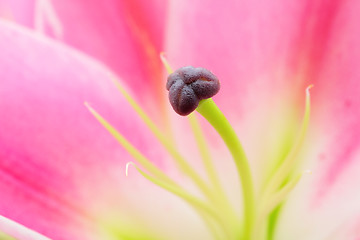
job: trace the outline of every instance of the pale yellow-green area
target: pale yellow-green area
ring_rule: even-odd
[[[16,238],[10,236],[5,233],[1,232],[0,233],[0,240],[16,240]]]
[[[215,235],[222,234],[228,237],[228,239],[232,239],[232,235],[230,229],[228,228],[232,225],[226,224],[226,218],[224,217],[224,213],[214,206],[214,202],[218,204],[218,200],[212,200],[211,203],[201,200],[194,196],[189,193],[181,187],[163,172],[159,169],[148,159],[128,141],[125,138],[122,134],[121,134],[108,122],[87,103],[84,103],[89,110],[94,116],[109,132],[128,152],[139,164],[147,170],[151,174],[148,174],[143,171],[134,164],[137,170],[147,179],[162,188],[178,196],[188,203],[197,211],[198,211],[200,216],[205,219],[205,221],[212,232],[213,231]],[[220,233],[212,225],[213,220],[214,221],[221,226]],[[211,199],[215,198],[216,195],[210,192]]]
[[[136,221],[136,226],[120,220],[120,219],[112,217],[109,215],[98,219],[98,225],[100,234],[102,239],[111,240],[165,240],[158,237],[156,233],[151,230],[146,228],[144,224],[140,221]]]

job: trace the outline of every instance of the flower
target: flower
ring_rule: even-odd
[[[192,193],[199,194],[189,179],[183,175],[140,117],[115,87],[110,69],[121,77],[120,84],[131,93],[150,116],[165,132],[173,127],[173,138],[166,135],[169,142],[176,140],[179,150],[197,171],[203,170],[196,144],[186,120],[168,112],[170,108],[165,99],[165,83],[158,54],[165,49],[172,66],[194,65],[211,69],[221,81],[222,88],[214,100],[227,117],[240,138],[251,165],[257,192],[269,181],[269,177],[292,147],[300,128],[305,87],[313,83],[310,123],[307,136],[298,156],[301,162],[294,170],[294,175],[309,168],[313,174],[304,176],[290,193],[286,202],[266,223],[270,230],[267,239],[357,239],[360,234],[357,230],[360,209],[357,185],[359,178],[359,95],[358,70],[360,33],[358,28],[360,5],[357,1],[233,1],[223,2],[199,0],[195,1],[65,1],[4,1],[0,3],[1,86],[0,91],[0,187],[1,191],[0,210],[1,215],[52,239],[210,239],[211,235],[198,214],[184,201],[147,180],[134,169],[130,169],[129,176],[125,177],[125,164],[134,160],[95,119],[84,105],[85,100],[134,145],[140,152]],[[241,216],[241,195],[239,182],[230,155],[219,137],[207,123],[202,122],[222,184],[237,215]],[[0,230],[23,240],[31,237],[18,235],[24,228],[10,228],[14,222],[1,219]]]

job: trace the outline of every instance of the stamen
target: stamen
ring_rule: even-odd
[[[137,167],[137,165],[132,162],[128,162],[126,165],[126,175],[128,175],[128,169],[131,164],[147,179],[162,188],[176,195],[184,200],[190,204],[199,214],[203,219],[206,224],[210,224],[207,227],[212,228],[211,223],[207,218],[210,217],[220,226],[224,234],[227,236],[226,239],[232,239],[231,234],[231,228],[226,224],[226,220],[223,216],[221,212],[213,206],[208,204],[186,192],[186,191],[159,169],[155,166],[132,145],[103,118],[87,103],[85,101],[85,105],[94,116],[118,141],[146,170],[150,172],[153,176],[146,173]],[[213,233],[216,229],[210,229]],[[212,195],[209,191],[210,196],[207,197],[212,197]]]
[[[291,180],[284,186],[274,194],[273,195],[266,198],[265,197],[264,204],[260,212],[260,218],[259,216],[260,220],[262,215],[264,217],[268,214],[277,206],[283,202],[288,196],[292,190],[293,190],[304,174],[308,174],[312,172],[304,171],[304,172]]]
[[[174,181],[171,179],[164,173],[158,168],[148,159],[140,152],[129,142],[126,139],[123,135],[122,135],[109,123],[86,102],[85,101],[85,105],[88,109],[98,121],[102,124],[104,128],[108,130],[111,135],[124,147],[131,156],[135,159],[148,171],[161,180],[170,184],[174,184]]]
[[[183,188],[176,184],[170,184],[163,181],[146,173],[136,166],[136,164],[130,162],[126,165],[132,165],[136,168],[138,172],[151,182],[168,191],[179,197],[185,201],[195,209],[208,225],[211,231],[216,232],[216,230],[211,226],[211,222],[208,221],[208,216],[219,224],[222,228],[222,230],[227,237],[227,238],[231,237],[231,233],[225,223],[223,218],[221,216],[221,212],[217,209],[205,202],[187,193]]]
[[[265,193],[263,199],[262,197],[262,202],[259,203],[260,206],[256,221],[256,225],[261,231],[261,227],[266,219],[267,216],[277,207],[286,200],[286,199],[292,191],[297,185],[298,183],[305,174],[312,174],[311,170],[306,170],[291,180],[284,186],[274,194],[272,195],[268,195],[271,193],[267,192]],[[261,239],[261,235],[262,233],[263,232],[259,231],[255,233],[254,234],[254,239]]]
[[[305,111],[299,135],[296,141],[291,150],[285,159],[282,164],[273,176],[265,189],[269,192],[273,192],[281,186],[293,168],[297,163],[297,157],[304,143],[305,138],[309,123],[310,117],[310,90],[314,85],[310,85],[306,88]]]
[[[168,73],[169,74],[173,73],[173,71],[170,65],[165,57],[165,53],[163,52],[160,53],[160,58]]]
[[[130,165],[136,165],[132,162],[128,162],[126,165],[126,170],[125,173],[127,177],[128,175],[128,170]]]
[[[312,174],[312,170],[306,170],[291,180],[284,186],[273,195],[267,197],[263,199],[263,204],[262,202],[257,221],[257,226],[260,226],[265,219],[268,214],[283,202],[284,202],[291,192],[296,186],[301,179],[305,174]]]
[[[35,29],[39,32],[43,34],[45,34],[45,29],[46,23],[48,23],[52,30],[56,38],[61,39],[63,36],[63,27],[59,19],[56,14],[56,13],[52,4],[49,0],[36,0],[35,13]]]

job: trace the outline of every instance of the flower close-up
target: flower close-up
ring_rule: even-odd
[[[0,0],[0,240],[178,240],[182,239],[221,240],[360,240],[360,106],[360,1],[354,0],[146,0]]]

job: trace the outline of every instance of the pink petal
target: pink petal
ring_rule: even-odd
[[[360,112],[359,108],[360,104],[360,84],[359,80],[360,74],[358,66],[360,59],[360,29],[358,28],[360,5],[359,1],[348,1],[337,5],[336,12],[336,17],[333,23],[333,30],[327,43],[324,53],[321,69],[318,74],[317,88],[321,91],[317,97],[318,108],[314,110],[318,112],[316,117],[317,123],[325,122],[326,124],[319,124],[322,135],[326,138],[326,143],[324,148],[319,154],[320,163],[325,169],[322,180],[319,184],[319,189],[318,196],[325,195],[334,183],[341,180],[348,168],[360,164],[357,156],[360,144]]]
[[[360,3],[356,1],[348,1],[336,6],[336,17],[332,23],[332,31],[326,45],[322,59],[322,65],[316,76],[317,80],[314,93],[316,90],[313,123],[310,134],[316,142],[310,140],[309,143],[312,148],[310,158],[317,160],[309,164],[313,170],[314,176],[311,181],[304,185],[304,191],[298,191],[309,198],[305,201],[298,193],[289,204],[285,212],[296,207],[296,213],[289,211],[288,217],[284,217],[282,224],[297,216],[298,221],[305,222],[299,232],[309,231],[322,232],[323,236],[332,235],[337,239],[347,239],[352,240],[360,237],[360,233],[349,229],[360,216],[360,194],[358,190],[360,166],[359,162],[360,156],[359,148],[360,142],[360,129],[359,125],[360,115],[360,99],[359,68],[357,67],[360,60],[360,31],[358,27],[360,7]],[[300,201],[304,207],[298,208]],[[288,231],[294,233],[291,227]],[[308,237],[303,235],[303,239]],[[335,229],[338,233],[334,234]]]
[[[174,1],[170,6],[167,50],[170,60],[175,66],[190,65],[207,67],[217,75],[222,83],[222,87],[216,99],[220,106],[224,109],[228,116],[244,114],[256,107],[264,108],[266,101],[284,89],[289,90],[289,81],[293,80],[291,85],[301,84],[304,88],[304,82],[296,83],[293,75],[289,76],[297,66],[294,62],[294,51],[301,33],[298,31],[304,26],[298,22],[304,21],[307,9],[304,1],[233,1],[221,2],[213,0],[208,1],[204,0],[192,1]]]
[[[62,45],[9,23],[0,21],[1,68],[0,109],[1,114],[0,123],[1,128],[0,141],[0,214],[53,239],[107,239],[96,235],[96,231],[105,224],[121,225],[126,216],[136,217],[130,206],[138,204],[132,195],[143,188],[144,184],[136,185],[140,178],[125,178],[125,163],[133,160],[125,151],[95,119],[83,105],[86,100],[94,107],[147,156],[161,166],[163,157],[162,151],[139,118],[129,106],[111,81],[107,70],[98,63],[81,54]],[[110,219],[106,217],[111,213],[116,220]],[[156,195],[148,198],[150,204]],[[111,223],[103,223],[104,218]]]
[[[0,216],[0,236],[2,236],[1,234],[3,231],[7,235],[15,238],[21,240],[49,240],[49,238],[43,236],[9,219]]]
[[[63,41],[72,46],[79,49],[103,62],[126,79],[131,87],[137,90],[139,98],[148,106],[148,101],[153,101],[153,98],[159,99],[163,92],[163,86],[158,84],[162,82],[162,66],[159,60],[159,54],[163,49],[163,36],[165,21],[166,2],[157,0],[149,1],[136,0],[118,1],[114,0],[108,1],[98,1],[94,0],[88,1],[59,0],[54,2],[54,6],[64,30]]]
[[[3,18],[13,21],[14,21],[22,25],[29,27],[33,27],[34,25],[34,18],[35,0],[0,0],[0,17]]]
[[[155,110],[154,101],[164,103],[164,86],[162,73],[163,67],[158,56],[163,49],[164,28],[166,21],[167,2],[160,0],[145,1],[141,0],[131,0],[121,1],[113,0],[107,1],[85,0],[28,0],[25,6],[21,0],[4,1],[4,7],[10,8],[16,22],[32,27],[69,45],[82,51],[99,60],[126,79],[131,87],[136,90],[139,99],[145,108],[151,112]],[[32,21],[27,20],[32,16]]]
[[[137,96],[141,102],[150,112],[154,111],[154,101],[164,103],[164,86],[162,72],[163,68],[159,58],[159,54],[163,49],[163,39],[167,5],[166,1],[156,0],[149,1],[137,0],[131,0],[121,1],[113,0],[107,1],[60,0],[53,1],[55,10],[58,15],[64,31],[64,35],[62,39],[65,43],[74,47],[92,56],[101,61],[123,77],[133,89],[136,89]],[[164,104],[160,107],[164,108]]]

